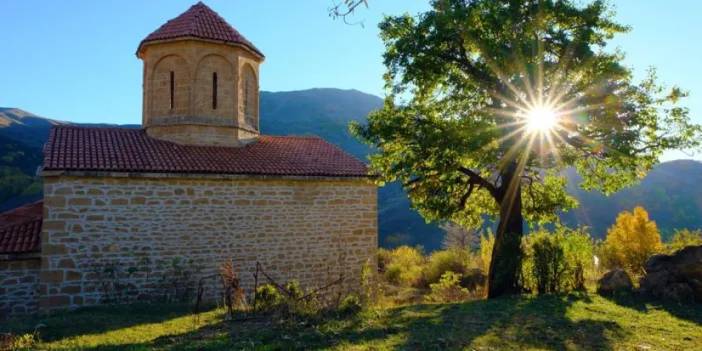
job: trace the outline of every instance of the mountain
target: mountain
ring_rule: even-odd
[[[38,200],[41,196],[41,181],[35,175],[38,167],[42,160],[41,148],[24,144],[1,134],[0,133],[0,210],[15,207],[30,202]]]
[[[52,126],[67,123],[60,121],[44,118],[16,108],[4,108],[0,107],[0,136],[19,141],[26,146],[41,149],[47,138],[50,130]],[[2,150],[5,151],[4,147]]]
[[[603,239],[608,229],[614,222],[618,213],[624,210],[630,210],[636,206],[642,206],[648,211],[651,218],[656,221],[664,239],[670,238],[675,228],[702,228],[702,162],[691,160],[676,160],[662,163],[653,168],[640,183],[632,187],[626,188],[608,197],[598,192],[586,192],[575,185],[580,182],[580,178],[572,169],[566,173],[569,180],[569,192],[579,200],[580,206],[561,217],[564,223],[571,225],[585,225],[590,226],[592,235]]]
[[[675,228],[702,228],[702,163],[691,160],[677,160],[663,163],[654,168],[639,184],[621,191],[609,197],[593,192],[586,192],[576,186],[580,179],[571,169],[566,173],[569,178],[569,190],[580,202],[580,208],[560,216],[567,225],[588,225],[595,237],[602,238],[621,210],[629,210],[638,205],[645,207],[656,222],[664,236],[669,236]],[[260,98],[261,130],[263,134],[280,135],[317,135],[349,152],[360,159],[365,160],[371,149],[350,135],[347,125],[352,121],[363,122],[368,113],[382,106],[381,98],[354,90],[324,89],[311,89],[301,91],[279,92],[261,92]],[[35,174],[42,158],[41,149],[52,125],[70,123],[41,117],[18,109],[0,107],[0,211],[4,210],[38,199],[41,195],[41,181]],[[379,243],[386,247],[402,244],[421,245],[428,250],[439,249],[444,232],[435,224],[428,224],[411,208],[408,200],[398,183],[391,183],[379,189]],[[106,124],[91,124],[91,126],[115,126]],[[128,128],[135,128],[139,125],[122,125]]]

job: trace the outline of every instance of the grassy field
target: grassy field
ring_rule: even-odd
[[[393,349],[430,350],[448,349],[493,350],[534,349],[581,350],[702,350],[702,305],[684,306],[652,304],[629,297],[618,302],[593,295],[579,295],[505,298],[488,301],[482,300],[456,304],[416,305],[381,310],[365,311],[350,317],[327,316],[315,320],[277,321],[271,318],[254,317],[241,321],[225,321],[223,310],[213,310],[193,316],[186,306],[146,305],[90,308],[44,318],[11,322],[0,325],[0,331],[18,334],[31,331],[39,324],[38,341],[30,349],[145,350],[220,350],[243,349],[267,350],[290,349],[383,350]]]

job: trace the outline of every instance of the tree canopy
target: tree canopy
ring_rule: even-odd
[[[371,114],[366,125],[352,124],[352,131],[377,149],[371,157],[371,166],[381,182],[401,181],[415,208],[428,220],[450,220],[466,227],[480,226],[485,218],[499,219],[489,274],[488,296],[519,291],[517,276],[522,255],[520,244],[524,218],[531,223],[555,222],[558,212],[574,208],[578,202],[568,194],[562,169],[573,166],[582,177],[581,187],[609,194],[636,181],[655,165],[665,150],[699,148],[702,129],[690,121],[688,110],[679,103],[688,94],[676,87],[667,89],[658,83],[653,69],[641,82],[635,82],[631,69],[622,64],[624,53],[606,46],[615,35],[626,32],[629,28],[614,21],[614,11],[605,1],[535,0],[434,0],[426,14],[385,17],[380,26],[385,52],[387,97],[383,108]]]
[[[627,32],[628,28],[613,21],[613,10],[603,1],[594,1],[582,6],[573,1],[435,0],[429,12],[416,16],[405,15],[386,18],[380,25],[385,51],[387,96],[384,108],[370,115],[368,125],[356,125],[352,128],[361,138],[377,147],[378,152],[371,157],[371,166],[383,182],[401,180],[415,207],[429,220],[450,219],[468,226],[480,225],[485,215],[496,216],[499,206],[495,199],[502,169],[512,160],[519,161],[526,219],[533,222],[553,221],[557,211],[575,207],[577,202],[566,193],[566,181],[558,171],[573,165],[583,177],[582,187],[611,193],[643,176],[654,165],[665,150],[699,147],[700,127],[691,123],[687,109],[678,103],[687,94],[676,87],[666,89],[657,83],[654,70],[642,82],[634,83],[630,69],[622,65],[623,53],[605,46],[615,34]],[[557,125],[551,130],[530,131],[525,115],[535,108],[550,108],[557,114]]]
[[[604,245],[604,256],[607,266],[624,268],[635,274],[643,274],[646,260],[654,254],[662,251],[663,247],[658,229],[656,223],[650,219],[646,210],[641,207],[635,207],[632,212],[624,211],[618,215],[615,223],[609,230]]]

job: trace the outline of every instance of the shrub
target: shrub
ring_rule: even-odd
[[[431,293],[426,298],[427,301],[432,302],[442,303],[460,301],[467,299],[469,296],[469,290],[460,286],[460,275],[454,272],[446,271],[437,283],[430,284]]]
[[[10,334],[0,334],[0,350],[34,350],[39,340],[36,330],[34,333],[30,333],[18,335]]]
[[[568,265],[568,270],[564,278],[568,287],[577,290],[584,290],[586,277],[588,275],[594,280],[599,276],[594,271],[594,244],[592,239],[584,228],[572,230],[561,227],[559,229],[563,234],[563,248],[566,261]]]
[[[529,266],[532,279],[537,292],[541,294],[561,291],[561,286],[563,282],[562,278],[568,268],[562,244],[563,238],[558,234],[551,234],[547,232],[540,232],[530,236],[528,254],[531,258],[531,263]]]
[[[349,294],[343,298],[339,304],[338,312],[343,315],[351,315],[359,312],[362,308],[362,304],[361,300],[358,296],[353,294]]]
[[[285,302],[285,298],[275,286],[271,284],[260,285],[256,290],[255,305],[256,309],[263,312],[271,312],[275,310],[280,308]]]
[[[624,211],[619,214],[614,225],[609,230],[604,244],[603,257],[604,264],[610,268],[623,268],[634,274],[639,275],[643,273],[644,265],[647,259],[652,255],[656,253],[661,252],[663,248],[659,232],[655,222],[650,220],[647,212],[641,207],[636,207],[632,212]]]
[[[460,285],[465,288],[472,292],[475,291],[482,291],[485,287],[487,281],[487,277],[480,268],[471,268],[465,273],[463,275],[460,280]]]
[[[429,257],[424,272],[424,283],[427,284],[437,283],[446,272],[451,272],[455,273],[460,277],[466,273],[471,260],[471,255],[469,251],[464,249],[449,249],[433,252]]]
[[[385,272],[388,265],[392,260],[392,251],[383,248],[379,248],[377,252],[378,271],[381,272]]]
[[[383,295],[383,290],[379,281],[377,278],[377,274],[373,268],[370,259],[364,263],[361,269],[360,281],[361,285],[360,297],[362,306],[372,306],[380,303]]]
[[[692,231],[688,229],[684,229],[680,230],[676,230],[670,242],[667,246],[667,252],[672,253],[688,246],[702,245],[702,231],[698,230]]]
[[[543,231],[536,232],[524,238],[523,247],[525,254],[522,269],[521,284],[527,289],[541,294],[546,293],[565,292],[575,289],[584,289],[586,272],[592,272],[593,266],[593,254],[594,246],[591,239],[584,229],[574,230],[559,226],[554,233]]]
[[[480,253],[481,267],[484,273],[488,275],[494,244],[494,240],[495,240],[493,232],[489,230],[484,234],[486,235],[481,236],[480,243]]]
[[[297,299],[295,300],[302,298],[305,294],[304,290],[301,287],[299,281],[295,280],[290,280],[292,281],[287,282],[285,286],[285,291],[286,289],[289,294],[288,298]]]
[[[422,273],[424,258],[419,249],[406,246],[401,246],[389,252],[389,261],[385,267],[385,277],[388,282],[399,285],[412,286],[420,284],[422,277]]]

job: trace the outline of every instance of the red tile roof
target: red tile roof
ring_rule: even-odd
[[[43,201],[33,203],[0,214],[0,254],[15,254],[35,252],[40,252],[40,237],[42,224],[43,208]]]
[[[242,147],[200,146],[182,145],[149,137],[143,129],[98,128],[89,128],[69,126],[56,126],[52,130],[44,150],[44,170],[55,170],[175,173],[303,176],[360,177],[367,176],[367,169],[364,163],[331,144],[317,137],[260,136],[257,141]]]
[[[137,51],[138,52],[145,43],[153,41],[191,37],[220,41],[243,45],[262,57],[265,56],[257,48],[213,10],[201,2],[198,2],[176,18],[170,20],[155,31],[142,40]]]

